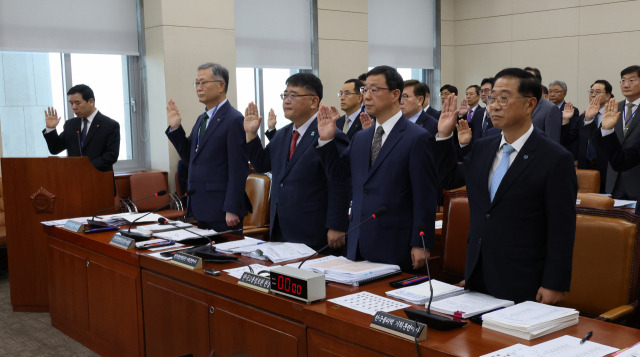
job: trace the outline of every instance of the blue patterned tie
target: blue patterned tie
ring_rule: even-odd
[[[503,151],[501,160],[493,175],[491,180],[490,191],[490,198],[492,202],[494,198],[499,186],[509,167],[509,159],[510,155],[515,149],[510,145],[505,143],[502,148],[502,152]]]

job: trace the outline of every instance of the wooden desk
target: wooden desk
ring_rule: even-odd
[[[237,280],[225,273],[217,277],[205,275],[202,270],[191,270],[148,256],[141,251],[129,251],[107,245],[113,233],[87,235],[72,233],[55,227],[44,227],[49,242],[52,325],[103,355],[131,355],[174,356],[182,354],[207,355],[214,348],[218,357],[236,354],[304,356],[337,355],[359,355],[376,356],[393,355],[412,356],[416,354],[414,342],[370,328],[371,316],[325,301],[309,305],[269,293],[263,293],[237,285]],[[640,330],[581,317],[580,324],[532,341],[523,340],[470,324],[461,329],[445,332],[430,330],[428,339],[418,344],[423,356],[478,356],[518,343],[532,345],[567,334],[581,338],[589,331],[594,331],[593,341],[621,348],[640,342]],[[399,278],[395,277],[359,288],[335,283],[327,284],[327,300],[365,290],[382,296],[389,288],[388,281]],[[205,263],[205,267],[220,270],[242,266],[233,262],[222,264]],[[271,264],[263,261],[243,259],[248,263]],[[403,311],[395,311],[397,315],[404,316]]]

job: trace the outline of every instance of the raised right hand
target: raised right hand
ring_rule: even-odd
[[[276,128],[276,119],[277,117],[273,109],[274,108],[271,108],[268,115],[268,130],[272,130]]]
[[[330,108],[321,102],[317,117],[318,123],[318,133],[320,137],[320,140],[327,141],[332,140],[336,133],[336,119],[334,119]]]
[[[471,142],[472,138],[472,132],[468,124],[467,120],[463,119],[462,119],[460,120],[459,120],[457,125],[458,133],[458,140],[460,145],[467,145]]]
[[[469,109],[468,106],[468,102],[466,98],[462,100],[462,101],[459,108],[459,116],[466,116]]]
[[[453,132],[456,125],[459,112],[456,107],[457,105],[457,96],[454,94],[452,94],[444,101],[442,111],[438,123],[438,132],[437,136],[443,138],[450,136]]]
[[[367,112],[363,112],[360,114],[360,118],[362,129],[363,130],[365,130],[373,125],[373,120]]]
[[[618,110],[618,106],[615,98],[611,98],[605,106],[604,116],[603,114],[602,118],[602,122],[601,124],[603,129],[608,130],[613,129],[615,125],[620,117],[620,114]]]
[[[571,102],[566,102],[565,105],[562,115],[562,125],[565,125],[570,123],[570,119],[572,118],[574,114],[574,110],[573,105]]]
[[[177,107],[173,99],[170,99],[167,106],[167,113],[168,125],[170,126],[171,130],[175,130],[179,128],[181,124],[181,116]]]
[[[52,107],[48,107],[46,111],[45,109],[46,128],[51,129],[55,129],[59,123],[60,119],[57,115],[57,111]]]
[[[603,94],[599,94],[591,100],[585,112],[585,121],[589,121],[593,119],[597,114],[599,112],[600,106],[600,101],[601,97],[599,97]]]
[[[253,102],[250,102],[247,107],[245,111],[244,125],[244,129],[246,134],[246,141],[249,142],[255,138],[260,127],[261,122],[262,118],[258,113],[257,105]]]

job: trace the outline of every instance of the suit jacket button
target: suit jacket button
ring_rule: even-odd
[[[490,214],[487,213],[485,216],[486,219],[489,219],[490,218]]]
[[[280,183],[280,187],[283,187],[285,185],[282,183]]]

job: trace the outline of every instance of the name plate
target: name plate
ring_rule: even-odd
[[[131,249],[133,248],[135,244],[135,240],[127,237],[125,237],[117,233],[116,233],[108,244],[116,246],[126,249]]]
[[[378,311],[373,318],[370,327],[393,334],[400,337],[413,341],[417,339],[417,341],[424,341],[427,337],[427,330],[425,325],[421,323],[417,323],[411,320],[384,312]]]
[[[270,277],[265,277],[251,273],[245,272],[240,279],[237,284],[254,289],[263,292],[268,293],[270,290],[270,285],[271,281]]]
[[[173,256],[171,262],[177,265],[193,270],[202,268],[203,265],[202,258],[181,252],[176,252]]]
[[[70,220],[68,220],[63,227],[65,229],[76,233],[84,230],[84,224],[81,223],[76,221]]]

